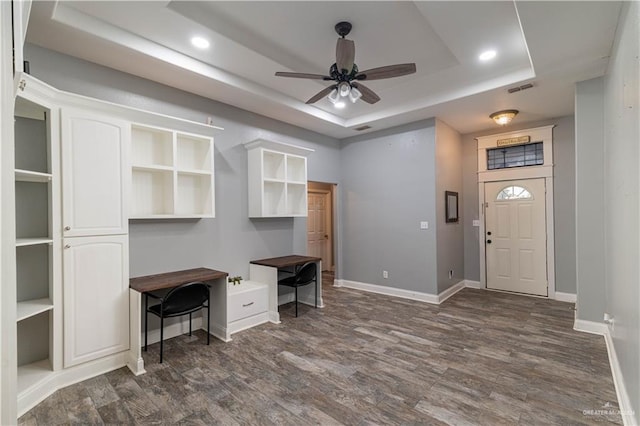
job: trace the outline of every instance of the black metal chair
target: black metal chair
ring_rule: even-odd
[[[298,288],[315,282],[315,308],[317,308],[318,293],[317,272],[317,264],[314,262],[307,262],[301,267],[293,275],[279,280],[277,284],[295,288],[295,316],[298,317]]]
[[[148,313],[152,313],[160,318],[160,363],[163,363],[163,338],[164,318],[189,315],[189,335],[192,336],[192,314],[206,307],[207,311],[207,346],[210,342],[210,295],[209,286],[202,282],[191,282],[179,286],[172,289],[162,297],[149,293],[145,293],[145,344],[144,348],[147,352],[148,332]],[[148,307],[148,296],[160,300],[159,304]]]

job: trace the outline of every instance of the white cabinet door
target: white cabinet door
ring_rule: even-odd
[[[63,212],[63,233],[64,237],[117,234],[124,234],[128,232],[128,212],[126,203],[128,183],[128,147],[130,139],[130,123],[105,116],[71,108],[63,108],[61,112],[62,126],[62,190]]]
[[[113,236],[70,238],[64,240],[63,258],[64,286],[64,366],[68,367],[129,349],[129,312],[128,235]]]

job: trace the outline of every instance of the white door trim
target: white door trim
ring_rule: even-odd
[[[479,235],[480,269],[480,288],[487,288],[486,272],[485,229],[485,182],[539,178],[545,178],[546,194],[546,230],[547,238],[546,249],[547,265],[548,299],[556,299],[555,286],[554,202],[553,167],[552,129],[556,125],[551,125],[532,129],[527,129],[477,138],[478,144],[478,203],[480,224]],[[544,157],[544,164],[540,166],[521,167],[492,171],[486,169],[486,150],[497,146],[497,139],[518,137],[520,136],[531,136],[531,142],[543,141]]]

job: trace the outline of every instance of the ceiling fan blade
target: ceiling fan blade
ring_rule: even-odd
[[[415,63],[408,63],[404,64],[399,64],[380,67],[359,72],[355,78],[358,80],[376,80],[397,77],[414,73],[416,72],[416,67]]]
[[[355,46],[354,41],[342,38],[337,39],[336,52],[336,64],[339,71],[342,72],[344,71],[347,74],[351,73],[354,64],[355,54]]]
[[[317,74],[302,73],[288,72],[276,72],[275,75],[277,76],[284,77],[299,78],[308,79],[331,80],[333,79],[331,77]]]
[[[337,85],[332,85],[322,90],[315,95],[306,102],[306,104],[312,104],[316,102],[331,93],[332,91],[333,90],[337,88]]]
[[[374,92],[370,89],[360,83],[356,83],[352,82],[352,86],[359,90],[362,94],[362,95],[361,99],[365,102],[370,103],[368,104],[373,104],[379,101],[380,97]]]

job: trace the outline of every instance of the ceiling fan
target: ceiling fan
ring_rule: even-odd
[[[308,100],[306,104],[312,104],[328,95],[328,99],[335,104],[343,97],[348,97],[353,103],[360,99],[372,105],[381,99],[375,92],[363,85],[360,81],[391,78],[416,73],[416,67],[415,63],[398,64],[374,68],[364,71],[360,71],[354,62],[355,54],[355,46],[354,41],[345,38],[353,28],[350,22],[340,22],[335,25],[335,30],[341,38],[337,39],[336,54],[336,62],[330,67],[328,75],[288,72],[276,72],[275,76],[310,79],[315,79],[327,81],[332,81],[336,83],[319,92]]]

